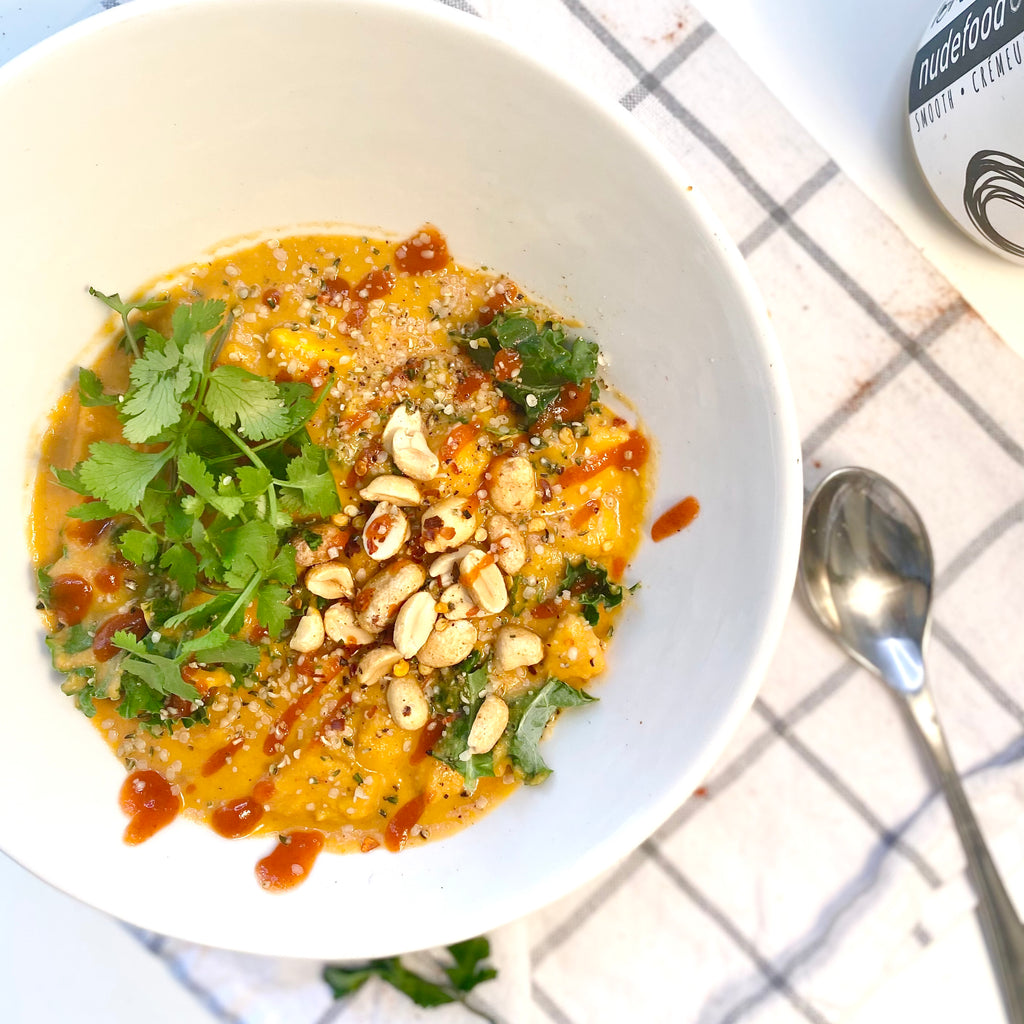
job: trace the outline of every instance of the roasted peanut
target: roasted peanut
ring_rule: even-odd
[[[489,471],[491,477],[489,487],[490,498],[495,508],[504,513],[521,513],[529,511],[533,506],[536,495],[536,481],[533,468],[529,460],[521,456],[507,456],[496,459],[491,463]]]
[[[430,450],[423,431],[422,418],[419,411],[410,412],[404,405],[400,405],[390,417],[382,435],[382,443],[401,472],[415,480],[426,481],[436,476],[439,470],[439,458]]]
[[[509,708],[500,697],[490,694],[485,698],[478,711],[470,730],[467,747],[472,754],[489,753],[503,733],[508,723],[509,715]]]
[[[460,583],[468,590],[477,606],[486,614],[495,614],[503,610],[508,603],[508,593],[502,573],[495,563],[494,556],[475,550],[468,553],[460,564]]]
[[[356,681],[362,685],[367,686],[378,681],[403,658],[394,647],[385,645],[371,650],[362,657],[356,669]]]
[[[372,642],[374,636],[359,626],[352,606],[346,602],[340,601],[329,606],[323,613],[323,621],[326,634],[332,641],[348,646],[361,646]]]
[[[421,566],[407,559],[401,559],[390,564],[375,575],[359,590],[353,603],[359,625],[373,634],[379,632],[393,620],[403,602],[421,588],[426,579],[426,573]]]
[[[442,592],[440,599],[441,603],[445,605],[446,609],[443,613],[446,618],[452,620],[467,618],[475,614],[479,614],[480,610],[470,592],[461,583],[453,583]]]
[[[501,628],[496,636],[494,650],[494,665],[500,672],[537,664],[543,660],[544,655],[542,639],[535,633],[525,627],[508,625]]]
[[[421,523],[421,532],[424,550],[429,553],[436,553],[459,547],[472,537],[476,528],[476,515],[467,499],[462,497],[451,497],[431,505],[424,513]]]
[[[446,577],[453,577],[457,571],[458,565],[466,554],[475,549],[472,545],[466,544],[454,550],[440,555],[431,562],[429,569],[429,576],[439,578],[444,582]]]
[[[451,622],[443,622],[435,626],[428,639],[417,655],[420,665],[432,668],[450,667],[457,664],[466,658],[472,650],[478,636],[476,627],[465,619]]]
[[[292,542],[295,549],[296,566],[300,569],[335,559],[340,555],[348,538],[349,534],[333,523],[321,523],[309,527],[302,532],[314,534],[321,539],[314,549],[303,536],[296,537]]]
[[[433,597],[425,591],[419,591],[405,601],[398,612],[395,622],[393,632],[394,645],[404,658],[410,658],[416,655],[431,633],[437,618],[437,613]]]
[[[329,600],[352,597],[354,593],[354,584],[350,568],[341,562],[331,561],[312,566],[305,574],[304,584],[311,593]]]
[[[430,711],[429,704],[418,683],[409,676],[393,680],[388,687],[386,697],[388,708],[392,718],[396,725],[403,729],[412,731],[422,728],[428,720]]]
[[[379,503],[366,521],[362,534],[364,548],[369,556],[377,561],[385,561],[395,555],[410,536],[410,528],[406,517],[398,507],[385,501]]]
[[[315,608],[309,607],[305,613],[296,628],[289,642],[291,649],[303,653],[310,653],[318,649],[324,644],[325,632],[323,620],[319,611]]]
[[[526,562],[526,547],[521,533],[512,521],[504,515],[497,514],[490,517],[487,524],[487,536],[497,564],[502,571],[510,575],[517,573]]]
[[[358,492],[364,500],[378,502],[388,502],[397,506],[414,506],[419,504],[422,499],[420,488],[414,481],[406,477],[394,475],[383,475],[375,478]]]

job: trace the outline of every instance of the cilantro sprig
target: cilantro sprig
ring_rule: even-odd
[[[177,305],[166,336],[131,315],[156,309],[164,300],[132,303],[89,289],[121,317],[126,346],[134,356],[129,369],[130,384],[123,393],[108,393],[96,373],[83,368],[78,375],[81,404],[116,406],[125,442],[97,441],[89,447],[89,457],[70,470],[54,469],[58,482],[89,499],[69,510],[69,516],[85,520],[116,518],[118,551],[157,584],[163,616],[146,615],[151,634],[143,640],[122,632],[115,635],[125,696],[121,713],[154,712],[172,697],[195,702],[200,695],[180,674],[190,660],[230,666],[236,674],[252,668],[258,660],[256,649],[233,639],[247,607],[255,602],[256,620],[273,636],[279,636],[291,615],[287,602],[297,574],[289,532],[304,520],[324,518],[339,510],[338,494],[326,451],[313,443],[304,427],[327,393],[326,386],[316,402],[308,384],[272,381],[235,365],[218,365],[218,356],[232,324],[220,300]]]
[[[558,397],[565,385],[591,382],[591,400],[597,400],[599,390],[596,381],[599,348],[596,343],[579,337],[569,339],[560,323],[548,321],[539,326],[524,309],[497,314],[488,325],[478,328],[460,340],[470,358],[485,370],[493,371],[496,356],[500,350],[509,350],[517,355],[520,364],[516,375],[510,379],[496,381],[497,388],[523,411],[528,424],[532,425]]]
[[[323,968],[322,976],[337,1000],[354,993],[372,978],[378,978],[409,997],[418,1006],[427,1008],[459,1002],[468,1011],[493,1024],[493,1018],[466,999],[467,995],[480,984],[497,977],[497,970],[484,963],[490,955],[490,944],[486,937],[481,936],[446,947],[454,963],[442,967],[448,981],[433,981],[405,966],[398,956],[373,960],[365,966],[351,967],[328,965]]]

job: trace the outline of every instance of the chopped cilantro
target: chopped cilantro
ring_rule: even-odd
[[[557,587],[559,593],[567,591],[580,603],[583,616],[591,626],[596,625],[599,620],[598,604],[610,609],[620,605],[624,595],[624,587],[609,580],[608,571],[602,566],[585,558],[575,563],[566,561],[562,578]]]
[[[520,361],[519,371],[514,378],[495,382],[503,394],[522,409],[529,424],[534,423],[556,399],[565,385],[591,381],[591,400],[597,399],[599,389],[596,384],[598,345],[583,338],[568,338],[562,325],[549,321],[539,326],[524,309],[499,314],[486,326],[480,327],[466,337],[461,338],[471,359],[486,370],[493,370],[496,354],[502,349],[516,352]]]

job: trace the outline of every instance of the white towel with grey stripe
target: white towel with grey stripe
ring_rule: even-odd
[[[595,94],[623,105],[665,145],[711,202],[743,253],[772,313],[792,381],[802,431],[807,487],[841,464],[865,463],[892,477],[911,497],[930,525],[939,571],[930,665],[941,714],[997,858],[1019,895],[1024,876],[1024,647],[1018,582],[1024,569],[1024,366],[790,116],[692,7],[669,0],[447,0],[543,57],[566,67]],[[629,1020],[714,1024],[835,1024],[850,1019],[874,990],[907,969],[935,939],[957,926],[973,905],[956,839],[896,705],[874,680],[852,666],[795,605],[761,694],[702,790],[622,864],[563,900],[490,936],[499,979],[480,986],[470,997],[481,1012],[511,1024],[601,1024]],[[323,964],[239,955],[139,934],[175,975],[217,1018],[242,1024],[298,1024],[473,1020],[462,1006],[420,1010],[378,982],[335,1004],[320,977]],[[3,55],[114,1],[50,0],[6,16]],[[409,957],[409,965],[436,975],[442,950]],[[886,0],[862,0],[881,15]]]

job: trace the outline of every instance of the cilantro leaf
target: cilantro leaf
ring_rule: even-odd
[[[294,614],[293,610],[287,604],[291,591],[286,587],[275,583],[269,583],[260,588],[257,593],[256,617],[259,624],[266,628],[271,636],[275,638],[279,636],[285,625]]]
[[[272,564],[277,551],[277,533],[271,525],[261,520],[254,520],[243,524],[226,536],[226,543],[223,552],[223,561],[228,570],[224,578],[228,586],[241,589],[254,574],[265,574]]]
[[[166,303],[166,299],[156,298],[140,302],[124,302],[118,293],[105,294],[90,286],[88,291],[93,296],[99,299],[112,310],[120,315],[124,332],[124,339],[135,356],[140,355],[138,341],[129,319],[131,313],[135,311],[153,311]]]
[[[194,490],[199,499],[230,518],[239,516],[245,504],[244,499],[239,496],[221,493],[223,482],[218,487],[201,458],[191,451],[187,451],[178,457],[177,464],[179,478]],[[191,512],[193,516],[198,517],[199,509]]]
[[[497,971],[490,967],[480,967],[480,962],[490,957],[490,943],[486,937],[480,936],[446,947],[456,963],[453,967],[446,967],[445,971],[455,989],[461,992],[469,992],[478,984],[496,977]]]
[[[90,458],[76,466],[75,478],[94,496],[106,502],[112,510],[127,512],[139,505],[148,485],[170,458],[171,449],[153,453],[137,451],[123,444],[100,441],[89,446]]]
[[[121,677],[122,699],[117,709],[119,715],[125,719],[139,718],[143,716],[157,716],[164,707],[164,697],[156,690],[152,688],[142,679],[124,670]]]
[[[558,585],[558,592],[567,591],[579,601],[584,618],[592,626],[599,622],[599,604],[608,609],[619,606],[622,602],[624,594],[624,588],[610,580],[607,569],[601,565],[585,558],[575,563],[566,560],[562,578]]]
[[[95,372],[87,368],[80,368],[78,378],[80,404],[84,407],[109,406],[117,404],[117,396],[105,393],[103,383]]]
[[[51,466],[51,471],[59,483],[63,486],[76,493],[83,495],[89,495],[89,490],[79,477],[77,470],[69,470]]]
[[[509,704],[509,753],[514,765],[523,772],[524,780],[529,784],[539,783],[552,773],[540,755],[539,744],[548,723],[558,710],[592,702],[597,699],[581,690],[577,690],[557,678],[551,678],[541,687],[522,696]]]
[[[321,517],[326,517],[340,511],[340,503],[334,478],[329,469],[326,450],[309,442],[302,446],[301,454],[290,460],[287,469],[287,486],[301,491],[303,505],[311,514]]]
[[[195,589],[198,578],[198,561],[195,555],[181,543],[174,543],[162,553],[159,563],[160,567],[166,570],[169,578],[177,584],[183,594],[188,594]]]
[[[580,385],[596,378],[599,350],[596,343],[579,337],[569,340],[562,325],[549,321],[539,326],[524,309],[499,314],[487,325],[469,335],[467,352],[471,359],[486,370],[492,370],[497,352],[502,349],[513,351],[519,356],[518,372],[514,378],[496,381],[496,386],[525,412],[527,423],[533,424],[559,395],[566,384]]]
[[[182,401],[192,386],[195,368],[182,360],[182,354],[177,344],[172,341],[162,350],[148,347],[144,354],[133,362],[130,371],[131,386],[126,394],[120,413],[124,423],[123,433],[128,442],[145,442],[157,437],[163,430],[179,422],[183,412]]]
[[[479,937],[447,947],[454,961],[454,966],[444,968],[449,983],[436,983],[407,968],[398,957],[376,959],[363,966],[324,965],[322,977],[338,1000],[358,991],[370,978],[377,978],[406,995],[418,1006],[428,1008],[459,1002],[471,1013],[494,1024],[493,1019],[469,1002],[465,997],[476,985],[496,977],[497,970],[479,964],[490,955],[490,943],[485,937]]]
[[[189,304],[180,304],[174,311],[171,322],[173,337],[179,344],[184,345],[196,334],[207,334],[220,324],[226,308],[222,300],[205,300]]]
[[[123,532],[118,541],[118,547],[125,558],[137,565],[147,564],[155,560],[159,551],[159,539],[153,534],[133,529]]]
[[[340,999],[355,992],[372,977],[379,976],[379,972],[372,967],[358,968],[349,968],[336,965],[328,965],[324,967],[322,976],[324,981],[329,985],[335,998]]]
[[[378,975],[383,980],[410,998],[418,1007],[432,1007],[448,1004],[456,1001],[456,996],[450,993],[440,986],[426,979],[403,966],[398,958],[390,958],[386,961],[375,961],[373,965],[378,967]]]
[[[113,636],[113,645],[128,652],[130,656],[122,662],[123,671],[134,674],[156,692],[165,695],[175,695],[192,702],[197,701],[200,697],[198,690],[181,677],[182,660],[169,658],[152,652],[143,641],[139,641],[133,634],[120,629]]]
[[[225,429],[233,429],[237,420],[240,433],[252,440],[262,440],[279,437],[288,431],[291,420],[278,386],[273,382],[236,366],[218,366],[210,375],[203,405],[215,424]]]
[[[84,521],[96,521],[110,518],[116,514],[104,501],[91,501],[74,506],[68,509],[66,516]]]

